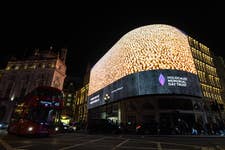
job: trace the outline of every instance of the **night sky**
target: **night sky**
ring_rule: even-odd
[[[221,4],[217,3],[210,4],[206,6],[200,4],[192,3],[186,6],[185,2],[181,2],[181,6],[176,6],[172,7],[165,5],[163,8],[161,5],[147,4],[139,5],[135,3],[131,5],[120,5],[116,2],[111,6],[109,2],[102,6],[90,5],[83,4],[82,6],[73,4],[61,5],[61,2],[57,7],[49,5],[39,5],[33,4],[21,7],[7,5],[6,8],[1,9],[0,19],[1,19],[0,35],[1,39],[0,45],[1,57],[0,55],[1,64],[0,68],[4,68],[8,60],[12,56],[22,56],[38,47],[41,50],[46,50],[52,45],[55,50],[65,47],[68,48],[67,63],[67,75],[70,76],[83,78],[83,77],[87,64],[93,65],[125,34],[131,30],[141,26],[160,23],[172,25],[206,45],[217,55],[223,56],[225,59],[223,44],[224,46],[224,29],[225,25],[224,20],[224,9]]]

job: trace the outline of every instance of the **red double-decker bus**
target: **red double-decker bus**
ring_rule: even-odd
[[[59,132],[61,126],[60,117],[62,110],[64,106],[63,99],[63,95],[62,91],[56,88],[44,86],[40,86],[31,91],[30,93],[25,96],[23,100],[19,103],[15,109],[8,127],[8,133],[11,133],[21,135],[46,135],[46,136]]]

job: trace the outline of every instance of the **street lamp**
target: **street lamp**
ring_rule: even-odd
[[[107,105],[110,99],[109,93],[108,95],[107,93],[104,97],[104,100],[106,105],[105,108],[106,106],[105,112],[106,110],[106,115],[105,119],[107,119]]]

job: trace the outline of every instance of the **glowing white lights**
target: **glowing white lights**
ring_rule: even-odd
[[[30,132],[33,131],[33,127],[28,127],[28,131]]]
[[[59,131],[59,127],[55,127],[55,131]]]
[[[14,94],[10,99],[12,102],[15,98],[15,97]]]
[[[149,70],[168,69],[172,69],[185,71],[197,74],[196,71],[192,55],[187,36],[177,29],[177,28],[167,25],[158,24],[160,25],[152,25],[141,27],[131,31],[122,37],[94,66],[91,71],[90,77],[89,90],[88,96],[110,84],[119,79],[127,75],[138,72],[143,71]]]

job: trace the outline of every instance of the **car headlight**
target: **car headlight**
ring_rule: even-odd
[[[59,127],[55,127],[55,131],[58,131],[59,129]]]
[[[28,131],[32,131],[33,129],[33,127],[28,127]]]

